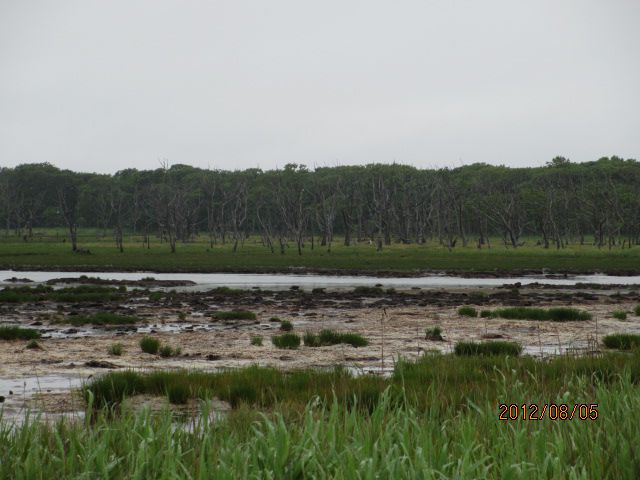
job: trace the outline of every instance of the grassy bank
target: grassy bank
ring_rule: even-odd
[[[592,387],[616,382],[626,374],[633,383],[640,381],[640,352],[629,354],[612,353],[598,357],[561,357],[542,362],[530,357],[430,355],[425,356],[415,363],[402,361],[397,363],[393,376],[389,378],[368,375],[354,376],[344,369],[284,371],[256,366],[213,373],[197,371],[164,371],[145,373],[130,371],[113,372],[93,380],[86,387],[97,407],[117,405],[122,398],[137,394],[165,395],[168,391],[177,386],[189,392],[189,397],[202,399],[216,397],[229,402],[235,407],[245,404],[261,408],[270,408],[285,403],[292,409],[299,410],[317,395],[326,402],[336,398],[346,404],[356,403],[371,408],[376,405],[385,389],[391,388],[392,394],[407,398],[416,405],[428,408],[431,393],[437,392],[439,402],[460,407],[470,401],[478,403],[504,401],[503,383],[524,385],[531,398],[549,401],[564,392],[577,382]]]
[[[408,478],[507,478],[524,479],[571,478],[638,479],[640,462],[635,450],[640,437],[640,424],[629,419],[640,407],[640,391],[632,372],[637,370],[637,354],[604,357],[600,359],[559,359],[546,365],[529,359],[469,359],[444,356],[413,364],[403,364],[392,379],[351,378],[343,372],[286,373],[262,369],[251,369],[207,375],[219,382],[217,393],[244,380],[261,381],[266,393],[252,402],[239,401],[225,417],[211,422],[206,414],[182,425],[171,413],[105,415],[104,409],[84,422],[59,423],[53,426],[29,421],[13,430],[5,423],[0,425],[0,478],[194,478]],[[551,403],[597,405],[598,419],[549,420],[500,420],[500,404]],[[375,403],[358,408],[364,398],[342,394],[356,392],[355,387],[371,381],[381,388]],[[156,373],[139,377],[147,388],[163,388]],[[269,397],[269,408],[260,413],[253,407]],[[192,384],[202,384],[205,377],[191,377]],[[346,379],[351,388],[340,390],[340,381]]]
[[[210,246],[203,235],[189,244],[178,244],[176,253],[171,255],[168,245],[152,241],[150,250],[143,246],[141,237],[132,237],[124,244],[124,254],[118,251],[109,237],[91,236],[81,237],[81,247],[90,250],[91,254],[73,254],[63,236],[25,242],[14,237],[6,237],[0,240],[0,268],[70,269],[83,271],[102,270],[192,271],[197,272],[226,271],[281,271],[293,268],[364,271],[413,272],[417,270],[477,271],[541,270],[583,272],[597,271],[612,272],[640,272],[640,248],[624,249],[598,249],[594,246],[573,244],[562,250],[546,249],[535,245],[535,239],[527,239],[525,246],[516,249],[502,245],[496,238],[491,249],[458,246],[450,251],[434,242],[421,245],[409,245],[393,244],[378,252],[375,246],[364,242],[346,248],[338,238],[333,244],[331,252],[307,241],[300,257],[292,244],[283,255],[277,252],[273,254],[254,237],[247,239],[237,252],[233,253],[231,244]]]

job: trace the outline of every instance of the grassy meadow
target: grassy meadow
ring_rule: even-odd
[[[110,235],[105,236],[94,230],[80,231],[79,247],[90,250],[90,254],[73,254],[62,230],[37,232],[29,242],[13,235],[0,237],[0,268],[101,270],[191,271],[195,272],[285,270],[291,268],[330,270],[337,269],[367,271],[414,272],[418,270],[482,271],[537,270],[580,272],[598,271],[609,272],[640,272],[640,246],[629,249],[599,249],[591,245],[572,244],[563,249],[546,249],[536,244],[536,238],[525,239],[525,246],[517,248],[507,247],[497,238],[492,239],[490,248],[478,249],[471,241],[468,247],[458,246],[450,250],[433,241],[422,245],[393,243],[379,252],[366,241],[345,248],[342,238],[335,238],[330,253],[316,241],[313,249],[310,241],[306,241],[302,256],[298,254],[292,242],[283,254],[270,252],[257,237],[249,237],[234,254],[232,243],[211,245],[205,235],[200,235],[193,242],[177,244],[177,253],[171,254],[167,243],[160,243],[158,238],[152,236],[150,249],[145,246],[142,236],[125,236],[124,253],[118,252]]]

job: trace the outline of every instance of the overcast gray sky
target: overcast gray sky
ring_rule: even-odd
[[[394,161],[424,167],[480,162],[517,166],[540,165],[559,154],[580,162],[614,154],[640,159],[640,0],[333,1],[275,0],[246,1],[90,0],[0,0],[0,166],[44,161],[73,170],[111,172],[128,167],[157,168],[159,158],[204,167],[231,169],[253,167],[272,168],[292,162],[320,166]]]

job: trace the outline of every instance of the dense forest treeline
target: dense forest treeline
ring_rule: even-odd
[[[558,156],[543,167],[521,168],[475,164],[452,169],[423,170],[403,165],[343,166],[310,170],[293,163],[280,170],[264,171],[253,169],[241,171],[206,170],[178,164],[144,172],[127,168],[112,175],[72,172],[47,164],[28,164],[0,169],[0,217],[7,231],[30,241],[35,227],[66,227],[73,250],[77,250],[78,227],[96,227],[113,235],[116,246],[122,250],[124,231],[143,235],[148,246],[151,238],[158,237],[174,251],[178,243],[190,241],[198,233],[206,232],[211,243],[230,243],[235,251],[249,235],[259,235],[268,250],[283,253],[287,244],[293,242],[301,254],[305,242],[313,241],[330,250],[336,234],[345,245],[370,240],[380,248],[393,242],[420,243],[434,239],[450,249],[460,245],[489,246],[489,236],[499,236],[506,246],[519,247],[524,236],[533,236],[544,248],[563,248],[570,240],[610,248],[629,248],[640,243],[640,162],[613,157],[586,163],[575,163]]]

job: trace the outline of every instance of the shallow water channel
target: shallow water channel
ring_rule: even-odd
[[[581,283],[603,285],[631,285],[640,284],[640,276],[617,276],[600,274],[559,276],[555,275],[533,275],[517,277],[484,277],[470,278],[448,275],[430,275],[418,277],[394,277],[321,275],[317,274],[252,274],[230,273],[164,273],[142,272],[89,272],[23,271],[0,270],[0,286],[14,285],[17,283],[6,281],[13,277],[30,280],[39,283],[59,278],[76,278],[84,275],[91,277],[115,281],[128,280],[133,281],[151,277],[157,280],[184,280],[194,282],[195,285],[171,288],[180,291],[201,291],[223,286],[244,289],[256,287],[277,290],[298,286],[302,288],[351,288],[359,286],[372,286],[379,285],[401,289],[422,288],[469,288],[492,287],[518,283],[525,285],[536,283],[545,285],[572,286]]]

